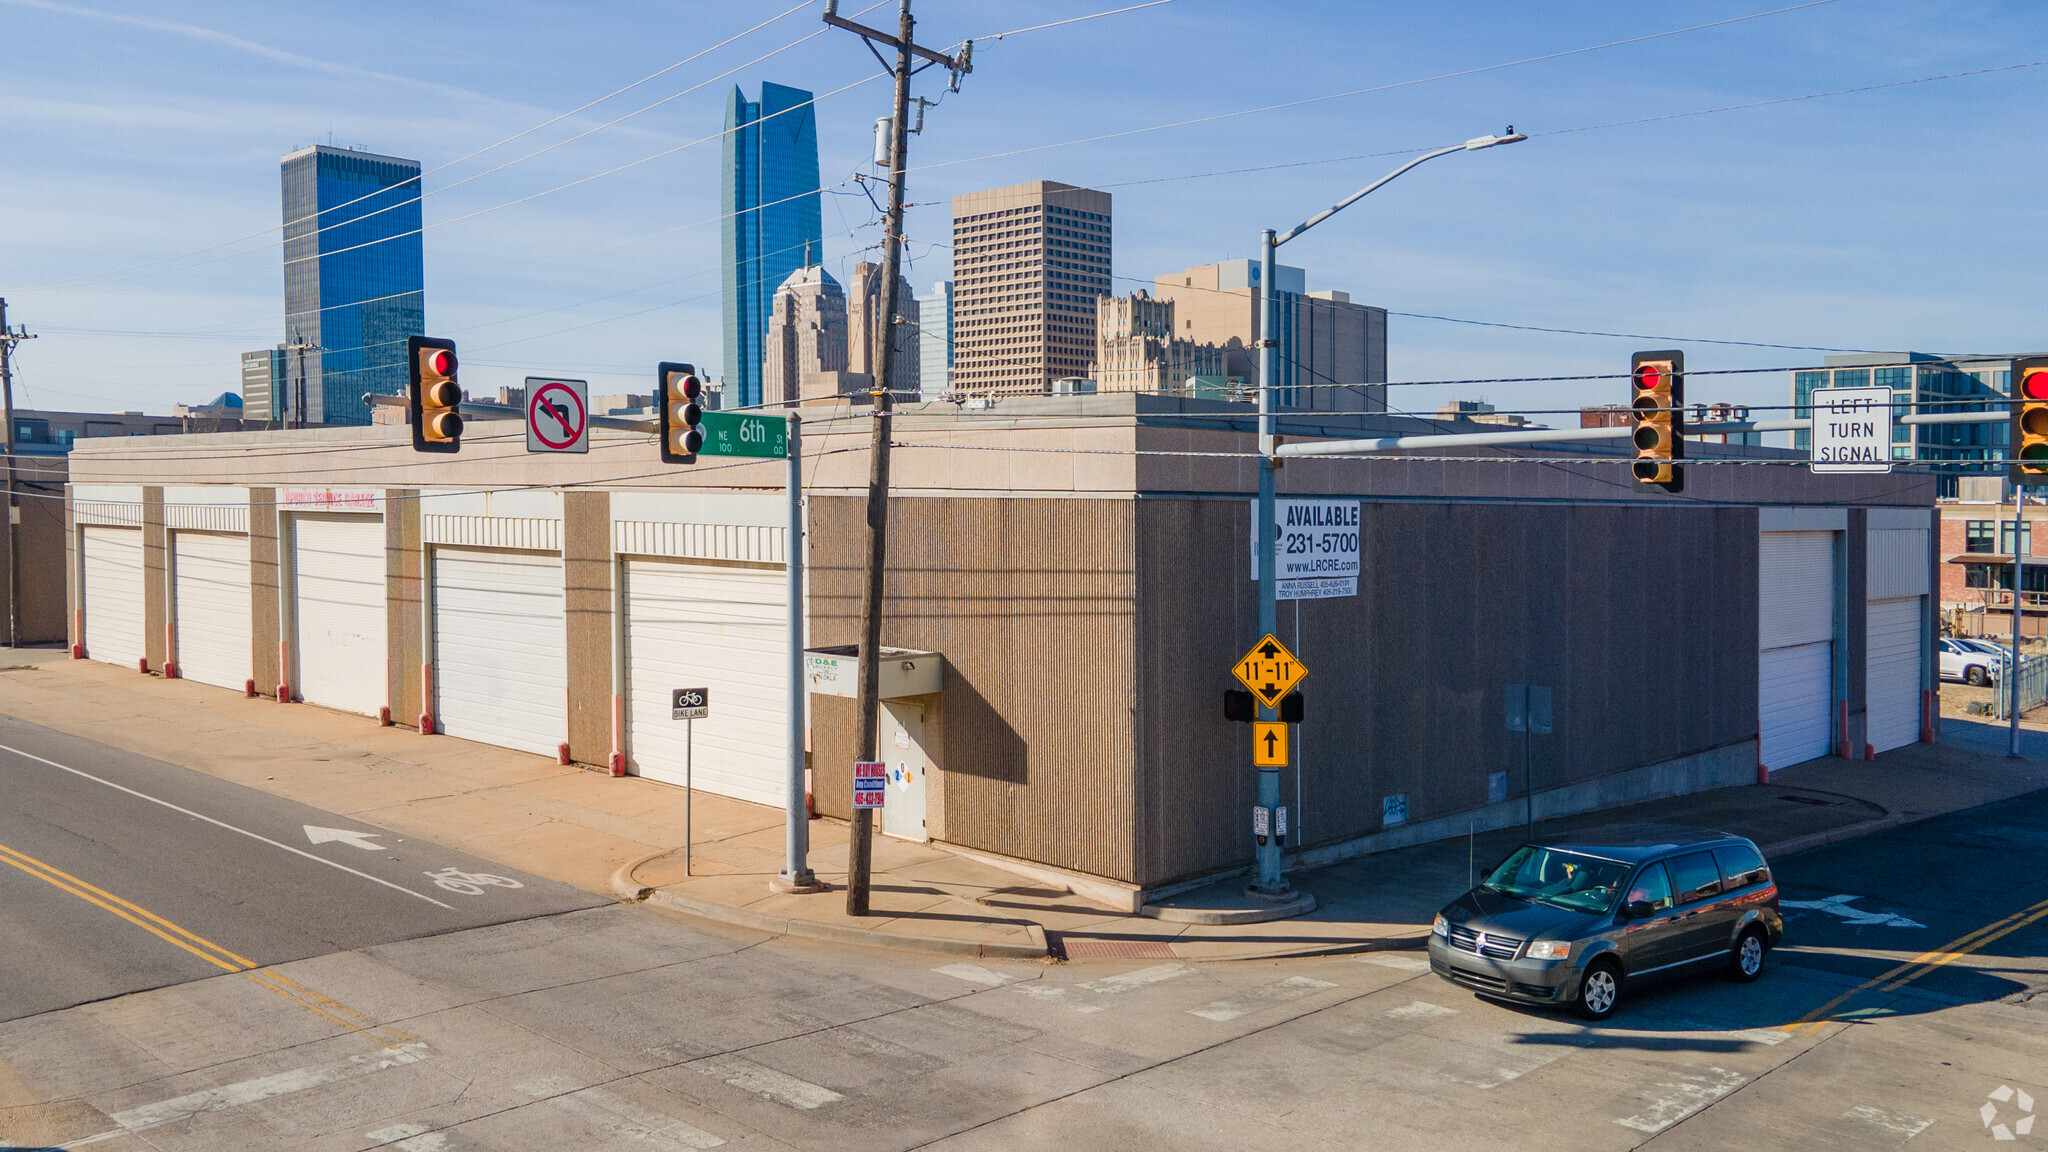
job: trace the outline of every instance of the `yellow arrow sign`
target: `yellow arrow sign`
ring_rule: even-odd
[[[1253,761],[1254,767],[1285,767],[1289,762],[1289,727],[1286,723],[1260,721],[1253,724],[1254,757]]]
[[[1309,672],[1275,636],[1268,634],[1239,660],[1233,670],[1237,678],[1267,707],[1275,707]]]

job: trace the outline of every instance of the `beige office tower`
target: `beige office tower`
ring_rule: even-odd
[[[1097,298],[1111,293],[1111,195],[1047,180],[954,196],[954,363],[950,386],[956,394],[1049,393],[1053,380],[1087,375],[1096,356]]]
[[[854,267],[847,296],[846,354],[848,371],[866,376],[871,382],[879,373],[882,352],[880,319],[883,309],[883,267],[863,261]],[[899,275],[897,293],[898,324],[887,326],[894,334],[895,352],[891,368],[890,389],[898,400],[915,400],[919,394],[921,370],[918,342],[919,305],[907,280]]]
[[[762,366],[762,397],[764,404],[792,406],[803,402],[834,398],[863,384],[847,378],[847,300],[839,284],[821,265],[798,268],[774,291],[766,330]]]
[[[1279,264],[1275,271],[1281,296],[1280,369],[1276,399],[1281,407],[1301,410],[1367,412],[1386,412],[1386,309],[1352,303],[1344,291],[1306,292],[1304,271]],[[1174,303],[1178,337],[1219,346],[1225,350],[1227,374],[1258,383],[1257,343],[1263,308],[1259,261],[1246,259],[1195,267],[1155,278],[1154,295]]]
[[[1207,395],[1221,392],[1224,386],[1225,353],[1222,347],[1181,338],[1176,331],[1174,301],[1154,298],[1142,290],[1126,296],[1097,298],[1098,337],[1094,373],[1098,392],[1144,392],[1175,395]]]

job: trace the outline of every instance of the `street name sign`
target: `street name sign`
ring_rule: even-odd
[[[704,440],[698,456],[787,458],[788,424],[785,418],[726,412],[703,411],[701,424]]]
[[[1289,727],[1286,723],[1260,721],[1253,724],[1253,738],[1254,750],[1253,763],[1255,767],[1285,767],[1289,762]]]
[[[589,412],[587,381],[529,377],[525,380],[526,408],[526,451],[537,453],[583,453],[588,451]]]
[[[1360,500],[1281,498],[1275,500],[1276,564],[1280,574],[1275,600],[1296,600],[1356,596],[1361,569]],[[1257,502],[1253,500],[1250,532],[1252,580],[1260,579]]]
[[[856,761],[854,767],[853,799],[852,807],[856,809],[879,809],[885,806],[886,796],[887,772],[885,763]]]
[[[1892,468],[1891,437],[1893,392],[1887,387],[1820,388],[1811,392],[1811,471],[1818,473],[1890,472]]]
[[[1267,707],[1277,708],[1280,702],[1309,672],[1275,636],[1268,634],[1238,661],[1233,670],[1237,678]]]
[[[708,718],[709,713],[707,688],[678,688],[672,690],[672,720]]]

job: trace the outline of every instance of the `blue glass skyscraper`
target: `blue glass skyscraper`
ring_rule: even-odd
[[[302,383],[299,354],[289,351],[281,390],[285,418],[313,424],[368,424],[370,416],[364,393],[403,394],[407,388],[406,339],[424,333],[420,162],[330,146],[314,146],[286,155],[281,161],[287,345],[301,341],[324,350],[305,352]]]
[[[759,101],[749,101],[737,86],[729,96],[724,137],[722,188],[723,232],[723,351],[728,402],[750,407],[762,402],[763,344],[774,292],[793,271],[822,260],[822,231],[815,115],[810,92],[763,82]]]

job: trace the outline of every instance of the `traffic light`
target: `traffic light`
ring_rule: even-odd
[[[1636,452],[1632,472],[1638,488],[1658,487],[1674,494],[1683,489],[1683,469],[1676,462],[1684,458],[1684,356],[1679,350],[1634,353],[1631,376],[1633,444]]]
[[[408,340],[409,379],[408,402],[409,417],[415,451],[457,453],[463,428],[463,420],[458,410],[463,396],[457,379],[458,365],[455,343],[450,340],[413,335]]]
[[[664,362],[658,366],[660,455],[663,461],[673,463],[693,463],[705,436],[701,429],[703,384],[690,364]]]
[[[1230,722],[1251,723],[1257,719],[1257,704],[1251,693],[1240,689],[1227,689],[1224,693],[1224,718]]]
[[[2048,486],[2048,355],[2013,359],[2011,371],[2013,405],[2010,438],[2010,480],[2017,486]]]

